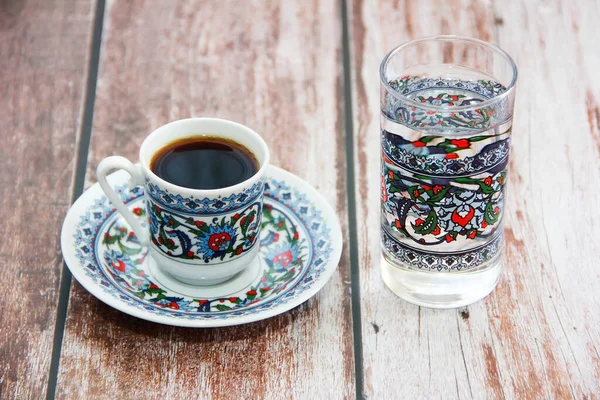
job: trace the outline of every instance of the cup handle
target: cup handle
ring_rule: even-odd
[[[136,235],[141,245],[148,245],[148,232],[141,225],[138,219],[127,207],[123,202],[121,198],[114,190],[107,180],[106,176],[112,171],[118,169],[122,169],[128,172],[130,176],[128,184],[130,189],[134,187],[143,185],[143,177],[141,167],[120,156],[113,156],[103,159],[99,164],[96,171],[98,181],[103,191],[114,206],[128,223]]]

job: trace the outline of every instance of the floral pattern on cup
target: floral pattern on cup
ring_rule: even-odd
[[[228,261],[249,251],[255,244],[257,240],[257,235],[261,222],[261,202],[256,202],[236,213],[215,217],[206,217],[200,214],[184,215],[163,208],[150,200],[147,204],[149,216],[151,241],[160,251],[169,256],[187,260],[195,260],[200,259],[207,263],[213,260]]]
[[[228,196],[220,196],[217,198],[207,198],[202,199],[191,197],[184,197],[179,194],[173,194],[163,189],[152,183],[146,176],[145,183],[146,193],[154,202],[168,208],[186,213],[217,214],[234,210],[252,202],[262,195],[264,187],[264,181],[259,181],[249,188],[239,193],[234,193]]]

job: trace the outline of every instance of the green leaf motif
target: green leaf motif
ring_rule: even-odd
[[[429,203],[436,203],[444,199],[447,193],[450,189],[450,187],[448,186],[446,187],[445,187],[439,192],[430,197],[428,200]]]
[[[231,310],[231,307],[227,306],[223,304],[218,304],[214,307],[219,311],[224,311]]]
[[[428,215],[426,219],[422,224],[418,226],[413,223],[411,223],[415,233],[423,235],[428,235],[434,230],[438,223],[438,218],[436,213],[432,210]]]
[[[485,221],[490,225],[491,225],[495,224],[498,220],[499,216],[498,215],[494,213],[493,208],[494,208],[493,204],[490,202],[486,204],[486,206],[484,214]]]

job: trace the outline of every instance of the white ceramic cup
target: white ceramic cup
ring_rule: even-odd
[[[99,184],[109,199],[133,229],[141,244],[148,245],[152,259],[162,271],[182,282],[192,285],[213,285],[227,280],[254,262],[258,262],[257,258],[265,174],[270,158],[269,150],[265,142],[257,133],[242,125],[226,120],[210,118],[190,118],[169,123],[153,131],[142,143],[139,153],[139,164],[134,164],[123,157],[115,156],[106,158],[98,165],[97,174]],[[196,136],[222,137],[240,143],[254,154],[259,163],[259,170],[250,178],[238,184],[218,189],[200,190],[177,186],[162,179],[150,170],[151,159],[160,149],[177,140]],[[124,169],[131,175],[129,187],[143,186],[148,218],[146,224],[131,212],[109,184],[106,177],[114,169]]]

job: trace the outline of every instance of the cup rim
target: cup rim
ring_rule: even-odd
[[[270,151],[264,139],[257,132],[246,126],[236,122],[224,119],[208,117],[193,117],[172,121],[155,129],[145,138],[140,147],[138,158],[145,175],[149,176],[154,180],[158,182],[162,188],[172,192],[187,192],[197,196],[205,196],[207,197],[216,195],[223,191],[230,192],[242,191],[252,184],[256,183],[265,172],[269,165],[270,159]],[[256,138],[265,156],[258,170],[250,177],[243,181],[233,185],[212,189],[197,189],[181,186],[168,182],[157,175],[150,169],[149,164],[150,160],[143,156],[145,148],[154,135],[158,132],[177,124],[186,123],[191,121],[199,123],[210,122],[232,126],[237,129],[242,130]],[[220,136],[216,132],[213,136]]]
[[[456,35],[435,35],[413,40],[407,41],[394,48],[385,55],[381,62],[379,70],[380,80],[388,92],[394,97],[411,106],[428,111],[452,110],[452,112],[470,111],[483,108],[492,104],[498,103],[506,98],[513,92],[516,85],[518,74],[518,70],[515,62],[510,55],[499,47],[491,43],[478,39]],[[401,94],[389,84],[385,76],[385,70],[392,57],[405,48],[414,44],[427,41],[463,41],[484,46],[499,54],[508,61],[512,68],[513,73],[511,82],[502,93],[494,97],[472,105],[460,106],[455,106],[450,109],[437,106],[425,103],[417,102]]]

